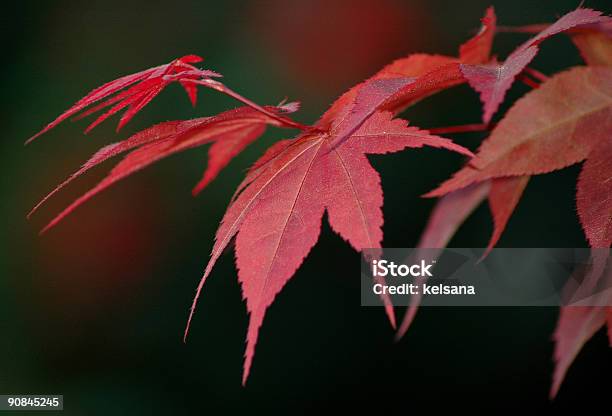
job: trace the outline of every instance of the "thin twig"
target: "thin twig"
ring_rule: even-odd
[[[491,124],[479,123],[481,124],[470,124],[453,126],[437,128],[429,129],[427,130],[432,134],[448,134],[459,133],[478,132],[487,131],[492,128]]]
[[[312,127],[304,125],[286,117],[273,113],[234,91],[221,82],[212,79],[204,78],[206,79],[190,80],[184,80],[184,82],[190,82],[210,88],[225,94],[276,120],[286,127],[296,128],[302,130],[312,130]]]
[[[540,84],[539,84],[534,80],[530,78],[525,74],[522,74],[518,76],[518,79],[526,85],[533,89],[535,89],[539,88]]]
[[[550,24],[536,24],[520,26],[505,26],[501,25],[497,26],[496,31],[498,33],[524,33],[529,34],[538,33],[550,26]]]
[[[524,72],[541,82],[545,82],[550,78],[538,70],[528,67],[524,68]]]

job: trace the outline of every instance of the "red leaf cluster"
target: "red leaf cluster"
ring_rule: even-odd
[[[462,65],[461,69],[471,86],[480,93],[484,106],[484,121],[489,122],[517,75],[533,75],[543,83],[515,103],[496,126],[467,165],[426,196],[442,197],[435,208],[421,241],[423,248],[432,241],[436,248],[445,246],[467,215],[487,197],[493,218],[494,230],[486,252],[495,246],[521,197],[531,175],[551,172],[584,161],[578,182],[576,195],[578,216],[590,246],[594,248],[610,248],[612,241],[612,144],[610,137],[612,124],[612,19],[590,9],[579,9],[569,13],[550,26],[537,25],[519,29],[521,32],[540,32],[512,53],[503,64]],[[610,334],[612,308],[565,307],[562,311],[555,337],[557,344],[555,352],[556,367],[551,395],[555,396],[569,366],[585,342],[608,321]],[[526,67],[538,52],[538,44],[552,35],[567,31],[590,67],[577,67],[548,78]],[[589,280],[596,281],[602,278],[607,259],[594,252],[594,266],[587,271]],[[400,337],[406,332],[416,313],[418,302],[409,308],[398,332]]]
[[[169,63],[128,75],[107,83],[93,90],[49,124],[42,130],[30,138],[26,143],[30,142],[56,126],[63,121],[80,113],[78,118],[82,118],[111,107],[86,128],[86,133],[111,116],[127,107],[126,111],[121,118],[117,127],[117,132],[166,87],[172,82],[178,81],[185,90],[194,107],[197,100],[197,91],[193,83],[188,81],[202,78],[219,77],[221,75],[209,70],[201,70],[190,64],[202,62],[203,58],[196,55],[186,55]]]
[[[167,64],[123,77],[95,89],[37,134],[30,141],[73,115],[85,116],[111,107],[87,128],[86,132],[120,110],[127,109],[119,121],[118,130],[170,83],[179,82],[195,106],[198,86],[214,89],[247,105],[210,117],[161,123],[98,151],[75,173],[40,202],[33,211],[70,181],[114,156],[129,152],[98,185],[67,207],[43,231],[50,228],[85,201],[116,182],[172,154],[210,143],[208,166],[192,193],[199,193],[240,151],[263,134],[267,125],[302,130],[295,138],[274,143],[253,165],[233,197],[216,234],[210,261],[198,286],[185,331],[187,335],[203,285],[223,252],[234,239],[238,276],[250,316],[243,377],[243,384],[249,375],[260,328],[268,307],[300,266],[318,239],[325,212],[331,228],[356,250],[382,247],[383,195],[379,176],[366,157],[426,146],[450,150],[471,158],[460,171],[426,196],[440,197],[418,246],[424,248],[444,248],[461,224],[484,199],[488,199],[495,227],[486,252],[496,245],[532,175],[547,173],[584,161],[577,186],[577,211],[588,242],[593,248],[609,248],[612,242],[612,67],[612,20],[601,13],[583,7],[569,13],[550,26],[538,25],[517,29],[524,32],[540,32],[520,46],[501,64],[490,56],[497,23],[493,8],[487,9],[479,33],[459,47],[459,57],[415,53],[395,61],[339,97],[313,126],[301,125],[286,115],[298,109],[297,103],[261,107],[213,78],[220,75],[191,65],[202,60],[191,54]],[[466,82],[479,93],[484,106],[482,119],[488,125],[516,78],[535,88],[513,104],[475,154],[445,138],[396,118],[398,113],[430,95]],[[582,344],[607,322],[612,329],[612,308],[591,308],[579,310],[563,309],[555,336],[557,368],[554,378],[553,395]],[[563,31],[570,35],[589,66],[572,68],[549,78],[528,66],[539,52],[539,43]],[[399,338],[406,332],[418,309],[418,298],[408,309],[397,334]],[[604,270],[607,259],[600,258],[589,273],[597,280]],[[384,297],[387,315],[395,327],[394,307]],[[454,131],[469,131],[474,127],[465,126]],[[451,127],[436,130],[451,132]]]

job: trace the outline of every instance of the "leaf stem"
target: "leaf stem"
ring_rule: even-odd
[[[437,128],[429,129],[427,130],[432,134],[448,134],[459,133],[476,132],[480,132],[489,130],[492,126],[490,124],[479,123],[475,124],[470,124],[453,126]]]
[[[208,78],[203,79],[193,80],[183,80],[186,82],[190,82],[213,89],[227,95],[268,116],[276,120],[286,127],[295,128],[302,130],[312,130],[312,127],[304,125],[287,117],[272,113],[254,102],[234,91],[221,82]]]
[[[540,32],[544,30],[552,24],[546,23],[541,24],[536,24],[520,26],[509,26],[499,25],[496,29],[496,33],[518,33],[531,34]]]
[[[535,89],[539,88],[540,84],[539,84],[535,81],[526,75],[524,74],[522,74],[518,76],[518,78],[519,80],[529,87],[533,89]]]
[[[545,82],[550,78],[538,70],[528,67],[527,66],[524,70],[525,73],[536,79],[541,82]]]

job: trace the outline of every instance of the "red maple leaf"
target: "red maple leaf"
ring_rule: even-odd
[[[264,132],[267,124],[279,126],[283,124],[278,120],[250,107],[241,107],[215,116],[183,121],[171,121],[158,124],[142,131],[123,141],[106,146],[93,155],[83,166],[38,203],[32,210],[28,216],[32,214],[53,195],[69,183],[94,167],[117,155],[131,151],[99,184],[75,201],[51,221],[41,232],[45,232],[82,204],[98,193],[124,178],[168,156],[185,150],[212,143],[209,152],[209,162],[202,179],[193,190],[194,196],[211,182],[228,163],[249,144],[261,136]],[[281,107],[266,107],[266,112],[278,114],[294,111],[298,108],[292,103]]]
[[[610,336],[610,344],[612,347],[612,322],[610,318],[612,314],[612,308],[607,308],[594,306],[592,307],[562,307],[556,329],[553,337],[555,341],[555,349],[554,353],[555,367],[553,375],[553,381],[550,392],[550,397],[554,398],[557,394],[565,376],[570,366],[586,342],[596,334],[606,323],[606,315],[607,317],[608,333]]]
[[[491,182],[489,200],[494,219],[494,232],[488,246],[489,250],[495,245],[522,194],[530,175],[546,173],[584,161],[577,187],[577,205],[578,215],[589,244],[595,248],[609,248],[612,242],[612,184],[610,180],[612,169],[612,143],[609,138],[612,127],[612,68],[600,67],[578,67],[555,76],[516,102],[482,146],[469,164],[438,188],[427,195],[432,196],[450,195],[466,187]],[[551,394],[555,394],[569,365],[578,351],[564,346],[573,344],[578,350],[584,341],[570,329],[582,325],[580,334],[592,332],[592,315],[579,311],[573,316],[574,307],[562,312],[559,328],[555,336],[558,342],[555,355],[558,363]],[[601,308],[594,308],[593,314],[604,316],[606,312]],[[566,320],[573,322],[568,328]],[[606,322],[602,318],[600,327]]]
[[[609,133],[612,128],[611,110],[612,102],[612,69],[602,67],[584,68],[578,67],[557,75],[541,85],[539,89],[530,92],[515,104],[480,147],[476,156],[467,166],[426,196],[440,196],[469,185],[491,179],[547,173],[577,163],[602,153],[595,148],[609,143]],[[597,247],[608,247],[612,238],[605,228],[599,230],[606,235],[603,239],[592,234],[595,229],[612,207],[608,201],[602,204],[579,206],[579,214],[589,241]],[[507,184],[500,198],[510,201],[517,201],[525,185],[526,179]],[[588,192],[589,187],[604,186],[592,182],[591,163],[586,163],[579,186],[579,192]],[[593,210],[597,212],[587,215],[586,206]],[[603,175],[610,172],[603,169],[599,173]],[[506,214],[496,211],[502,217],[507,218]],[[502,204],[505,210],[510,204]],[[596,197],[591,192],[588,197]],[[498,229],[496,235],[502,232]]]
[[[450,149],[469,155],[470,152],[449,141],[413,127],[408,127],[406,122],[392,119],[391,112],[376,112],[350,134],[345,140],[334,147],[333,143],[344,126],[340,120],[327,132],[304,134],[294,141],[285,144],[282,150],[250,173],[245,187],[228,208],[217,233],[211,259],[207,267],[198,292],[221,254],[236,235],[236,261],[239,278],[250,315],[243,383],[248,376],[259,330],[266,310],[285,284],[293,275],[318,239],[323,215],[327,211],[330,226],[357,250],[380,247],[382,239],[382,191],[378,174],[372,168],[364,155],[394,152],[409,148],[417,148],[425,145]]]
[[[462,64],[461,69],[471,86],[479,93],[484,106],[483,118],[484,122],[488,123],[503,101],[506,93],[512,85],[516,77],[525,70],[528,64],[532,61],[539,51],[539,44],[551,36],[572,29],[611,22],[611,18],[604,16],[600,12],[589,9],[580,8],[563,16],[556,22],[543,30],[537,35],[520,46],[501,64],[494,63],[478,65]]]
[[[612,71],[598,66],[612,64],[612,33],[609,18],[600,17],[598,12],[588,11],[587,16],[595,17],[598,22],[574,26],[576,13],[571,13],[549,28],[538,25],[523,30],[529,32],[545,30],[536,38],[540,40],[564,28],[573,27],[568,32],[580,50],[586,62],[598,68],[577,68],[556,76],[542,84],[540,89],[532,92],[517,102],[482,145],[474,159],[463,169],[428,196],[444,195],[437,204],[420,242],[436,244],[432,247],[444,247],[468,214],[488,196],[494,221],[494,230],[487,251],[496,244],[521,196],[531,174],[545,173],[585,160],[578,182],[577,205],[579,218],[591,247],[609,248],[612,240],[611,162],[612,158],[610,136],[611,124]],[[569,366],[585,341],[606,323],[606,316],[612,314],[612,308],[583,308],[565,307],[562,311],[555,337],[557,344],[555,352],[556,365],[551,396],[555,395]],[[587,280],[595,281],[601,278],[608,257],[593,251],[594,267],[588,270]],[[408,310],[398,332],[398,338],[405,333],[413,319],[418,305],[418,298]],[[612,322],[608,318],[609,332]]]
[[[491,249],[499,239],[507,222],[520,198],[529,178],[528,174],[522,177],[514,173],[525,168],[525,164],[530,164],[534,173],[542,173],[572,164],[584,159],[584,152],[589,150],[583,146],[582,150],[574,148],[575,142],[571,139],[564,140],[571,149],[567,152],[559,152],[561,148],[550,151],[548,156],[531,153],[535,147],[542,151],[542,143],[535,140],[515,137],[521,135],[521,130],[512,131],[513,127],[522,124],[524,120],[533,120],[529,107],[540,107],[535,113],[545,117],[562,119],[564,112],[563,104],[559,104],[559,91],[555,97],[548,97],[552,94],[534,92],[524,99],[532,103],[517,104],[519,114],[513,114],[511,121],[505,119],[481,147],[478,158],[435,191],[430,192],[428,196],[444,195],[450,190],[446,186],[457,189],[471,183],[468,172],[475,173],[479,178],[476,182],[491,179],[490,191],[488,195],[495,227],[487,249]],[[612,53],[612,32],[610,19],[601,15],[601,13],[586,9],[579,9],[568,14],[552,25],[534,25],[519,30],[528,32],[542,31],[535,39],[541,40],[568,27],[572,27],[569,32],[573,39],[580,38],[581,52],[587,62],[596,62],[598,65],[611,59],[607,52]],[[507,154],[499,160],[491,145],[504,141],[511,147],[516,145],[512,155]],[[588,131],[582,135],[591,145],[599,140],[606,142],[604,138],[606,131],[604,123],[598,131],[598,135],[589,137]],[[581,92],[574,84],[571,89],[575,103],[580,106]],[[480,161],[484,150],[485,159],[487,154],[493,155],[488,168],[484,168]],[[549,168],[546,163],[552,157],[558,157],[557,166]],[[503,173],[489,175],[486,171],[494,165]],[[555,132],[561,131],[569,125],[567,123],[556,126]],[[524,132],[531,130],[536,126],[526,123]],[[557,105],[555,114],[550,114],[550,105]],[[524,49],[525,45],[532,45],[533,39],[520,46],[518,50]],[[565,87],[558,86],[546,90],[553,92]],[[587,212],[589,204],[584,203],[584,208],[578,212]],[[554,141],[555,135],[547,135],[545,130],[543,135]],[[579,122],[588,124],[589,118],[585,118]],[[601,117],[605,116],[605,109],[603,113],[596,111]],[[600,247],[601,241],[591,246]],[[506,163],[507,169],[497,163]],[[528,153],[527,157],[523,157],[522,152]],[[598,23],[584,23],[594,20]],[[583,221],[583,226],[590,221]],[[538,100],[531,96],[539,96]],[[521,113],[524,117],[520,122]],[[565,96],[561,101],[565,103]],[[572,80],[565,82],[571,84]]]
[[[185,333],[186,337],[201,290],[215,263],[232,238],[236,237],[236,260],[240,282],[250,315],[243,379],[243,384],[248,377],[259,332],[266,310],[285,284],[293,275],[318,239],[323,214],[327,212],[331,227],[358,251],[380,247],[382,236],[382,193],[378,176],[364,155],[394,152],[410,147],[432,146],[445,148],[469,155],[468,151],[447,140],[409,126],[405,121],[392,119],[392,115],[430,95],[466,81],[459,69],[460,59],[438,55],[416,54],[393,62],[367,81],[354,87],[339,98],[314,126],[320,131],[301,135],[296,140],[279,143],[258,161],[238,190],[219,227],[210,261],[198,287]],[[478,50],[477,56],[489,55],[495,19],[491,8],[484,20],[484,28],[464,51],[475,60],[473,50]],[[391,306],[386,303],[388,314],[393,323]]]
[[[25,142],[28,143],[56,126],[63,121],[84,111],[78,118],[90,115],[110,106],[112,107],[96,119],[85,131],[88,132],[103,121],[118,112],[127,107],[127,110],[121,118],[117,127],[117,132],[169,84],[175,81],[180,82],[186,91],[192,104],[196,105],[197,92],[187,80],[216,77],[221,75],[209,70],[201,70],[190,64],[201,62],[202,58],[196,55],[186,55],[167,64],[152,68],[125,76],[105,84],[93,90],[37,133]]]
[[[367,81],[354,87],[339,98],[315,125],[319,132],[301,135],[296,141],[280,142],[266,153],[239,187],[218,231],[210,262],[198,287],[185,333],[187,335],[202,287],[224,248],[236,235],[236,261],[250,317],[243,384],[248,377],[259,330],[266,310],[287,281],[291,278],[318,238],[323,213],[327,212],[331,227],[357,250],[380,247],[382,219],[382,193],[377,175],[365,158],[366,154],[395,152],[408,147],[434,146],[443,147],[470,155],[469,151],[424,131],[407,126],[406,122],[391,119],[392,115],[434,93],[465,82],[460,66],[461,59],[439,55],[415,54],[391,63]],[[483,20],[484,28],[463,52],[473,63],[475,56],[489,55],[495,19],[491,8]],[[387,302],[387,313],[393,323],[393,313]]]

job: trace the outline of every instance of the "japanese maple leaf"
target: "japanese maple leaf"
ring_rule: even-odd
[[[236,237],[236,262],[239,278],[250,315],[243,378],[244,384],[249,374],[259,330],[266,310],[285,284],[291,278],[319,237],[323,214],[327,211],[330,227],[357,250],[380,247],[382,239],[382,193],[379,176],[366,159],[366,154],[381,154],[425,146],[445,148],[469,155],[470,152],[448,140],[407,125],[404,120],[393,120],[390,112],[375,112],[351,132],[347,138],[334,146],[334,141],[346,127],[341,119],[334,121],[328,131],[317,133],[305,133],[294,141],[285,141],[274,150],[278,153],[272,157],[267,156],[247,177],[248,183],[228,208],[217,234],[211,258],[199,287],[198,292],[224,249]]]
[[[186,55],[169,63],[128,75],[107,83],[93,90],[40,131],[29,139],[26,143],[30,142],[56,126],[63,121],[84,111],[78,118],[81,118],[100,111],[105,108],[111,107],[86,128],[86,133],[111,116],[127,107],[117,126],[117,132],[127,123],[168,85],[173,82],[181,83],[193,105],[196,105],[197,95],[196,85],[190,81],[201,79],[208,80],[212,77],[217,77],[221,75],[209,70],[201,70],[191,65],[202,61],[203,59],[196,55]]]
[[[323,215],[326,211],[331,228],[341,236],[356,250],[380,247],[382,236],[382,192],[378,175],[367,161],[366,155],[399,151],[405,148],[428,146],[445,148],[469,155],[469,151],[445,139],[407,125],[405,121],[392,119],[392,115],[430,95],[465,82],[459,66],[463,59],[473,62],[489,57],[495,21],[491,8],[483,21],[484,28],[468,46],[462,48],[459,58],[438,55],[416,54],[398,60],[384,68],[368,80],[354,87],[339,98],[315,125],[319,132],[303,134],[294,141],[282,141],[272,147],[254,166],[240,186],[225,215],[218,231],[209,263],[197,289],[185,334],[187,335],[201,290],[215,263],[234,236],[238,275],[250,315],[243,378],[243,385],[249,374],[260,327],[267,309],[281,289],[294,274],[318,239]],[[392,317],[387,304],[387,313]]]
[[[592,168],[608,162],[597,162],[599,154],[603,154],[601,147],[609,144],[612,127],[611,107],[612,103],[612,68],[598,67],[577,67],[553,77],[538,89],[532,91],[516,102],[489,137],[480,147],[476,156],[467,166],[426,196],[440,196],[469,185],[491,179],[547,173],[586,160],[578,187],[578,200],[586,192],[586,198],[598,199],[595,189],[605,185],[606,181],[597,183],[596,175],[610,174],[603,168]],[[606,229],[605,223],[611,208],[609,198],[596,205],[578,203],[579,216],[590,243],[595,247],[610,247],[609,222]],[[593,234],[596,227],[602,234]],[[517,199],[515,194],[511,199]]]
[[[488,123],[503,101],[506,93],[512,85],[516,77],[525,70],[528,64],[532,61],[539,51],[539,44],[551,36],[568,30],[600,24],[606,24],[612,21],[611,17],[603,16],[601,12],[588,9],[580,8],[563,16],[556,22],[520,46],[501,64],[495,63],[480,65],[462,64],[461,69],[471,86],[479,93],[484,107],[483,118],[484,122]]]
[[[33,213],[54,194],[78,177],[107,160],[124,152],[131,151],[124,159],[120,161],[100,183],[75,201],[54,218],[40,233],[47,231],[79,206],[98,193],[124,178],[170,155],[189,149],[211,143],[209,151],[209,161],[203,177],[193,190],[194,195],[210,183],[229,162],[249,144],[258,138],[264,133],[267,124],[279,126],[283,123],[251,107],[242,107],[213,116],[183,121],[171,121],[158,124],[142,131],[123,141],[106,146],[93,155],[83,166],[36,205],[29,215]],[[298,107],[294,102],[280,107],[265,107],[267,112],[277,114],[295,111]]]
[[[561,309],[559,320],[553,337],[556,342],[554,356],[556,365],[553,377],[553,382],[550,393],[551,398],[556,396],[567,371],[574,360],[586,342],[606,324],[606,318],[608,321],[608,329],[610,337],[610,344],[612,347],[612,323],[611,319],[612,313],[612,308],[592,307],[565,307]]]
[[[492,183],[489,193],[493,196],[497,186],[498,202],[490,201],[495,221],[495,231],[488,248],[495,244],[520,198],[530,175],[551,172],[584,161],[577,185],[577,209],[580,222],[590,246],[596,248],[609,248],[612,242],[612,143],[610,135],[612,131],[612,68],[595,67],[578,67],[557,75],[518,101],[494,130],[468,165],[428,195],[432,196],[451,195],[458,190],[488,182]],[[551,394],[555,395],[569,366],[584,342],[597,330],[605,324],[605,317],[610,314],[610,308],[592,307],[587,312],[580,308],[563,308],[555,338],[557,342],[555,355],[557,364]]]
[[[578,45],[585,60],[594,65],[600,65],[610,60],[612,40],[612,23],[609,18],[596,16],[600,13],[586,10],[586,15],[583,8],[566,15],[552,26],[538,25],[531,26],[521,30],[527,32],[541,32],[535,39],[542,39],[569,27],[568,33]],[[497,177],[491,180],[490,189],[488,196],[489,203],[493,215],[494,225],[494,231],[487,248],[487,252],[494,247],[501,235],[529,180],[529,175],[521,176]],[[583,23],[593,20],[597,23]],[[523,45],[531,44],[532,40]],[[461,69],[466,69],[464,64]]]
[[[562,307],[556,329],[553,338],[555,342],[554,358],[555,366],[550,394],[551,399],[555,397],[570,366],[586,342],[607,323],[610,346],[612,347],[612,307],[594,306],[579,306],[586,305],[579,300],[571,305]],[[581,267],[576,269],[570,283],[583,281],[577,289],[572,287],[572,292],[578,291],[585,283],[589,285],[585,293],[590,294],[594,293],[592,284],[600,280],[605,283],[600,287],[608,288],[591,295],[592,301],[589,305],[612,305],[612,290],[609,285],[612,281],[612,269],[609,264],[609,248],[604,250],[594,249],[591,254],[592,262],[585,267]]]
[[[577,202],[578,214],[588,240],[591,246],[597,248],[609,248],[612,241],[612,141],[609,136],[607,140],[598,144],[584,164],[578,180]],[[554,397],[558,392],[567,371],[584,344],[598,331],[607,324],[609,340],[612,348],[612,307],[570,307],[561,307],[560,316],[554,336],[555,342],[555,368],[550,395]],[[608,250],[597,250],[593,251],[593,267],[588,270],[584,280],[594,283],[601,278],[601,274],[607,270],[608,274],[612,273],[612,269],[609,265]]]
[[[302,135],[295,141],[278,142],[258,161],[239,188],[219,228],[210,261],[198,287],[185,333],[187,334],[202,287],[223,250],[235,236],[236,240],[236,263],[248,310],[251,315],[247,337],[243,382],[248,378],[260,326],[267,308],[284,285],[293,275],[318,238],[323,213],[327,212],[331,227],[357,250],[380,247],[382,219],[382,193],[377,175],[365,158],[365,154],[390,152],[425,145],[444,147],[468,154],[466,150],[446,140],[408,126],[405,122],[391,119],[391,114],[396,113],[430,95],[466,81],[459,68],[461,59],[439,55],[415,54],[396,61],[384,68],[367,81],[354,87],[339,98],[315,125],[319,133]],[[479,48],[476,43],[464,50],[478,49],[490,51],[490,38],[494,30],[494,16],[491,8],[485,28],[478,36],[485,45]],[[387,312],[393,322],[392,312],[387,304]]]
[[[463,221],[487,196],[494,220],[494,231],[488,246],[487,252],[496,244],[529,179],[529,175],[519,176],[501,176],[476,182],[466,187],[449,192],[438,201],[422,236],[419,247],[445,247]],[[589,243],[594,247],[610,247],[610,221],[612,217],[609,198],[612,192],[609,187],[612,170],[609,151],[609,124],[593,125],[608,137],[596,136],[592,140],[601,142],[591,151],[580,176],[577,197],[579,215]],[[569,366],[584,343],[605,324],[605,315],[608,320],[608,332],[612,346],[612,308],[592,307],[588,308],[563,307],[555,338],[557,342],[555,353],[556,367],[550,396],[555,395]],[[568,33],[580,50],[585,61],[591,65],[610,65],[612,53],[612,23],[608,21],[571,28]],[[418,309],[419,299],[414,299],[407,310],[403,321],[396,336],[400,338],[406,333]],[[546,30],[546,26],[529,27],[525,32],[538,32]],[[551,137],[555,137],[560,131],[554,127]],[[556,102],[553,96],[545,108]],[[603,271],[599,268],[595,273],[594,279]],[[579,93],[574,90],[573,98],[578,98]],[[545,95],[539,102],[548,101]],[[530,117],[524,112],[526,121]],[[590,94],[597,93],[591,88]]]

